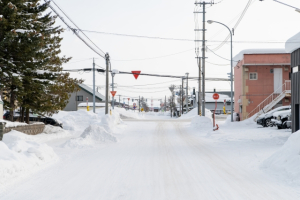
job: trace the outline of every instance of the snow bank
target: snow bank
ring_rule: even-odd
[[[189,112],[187,114],[183,114],[179,119],[185,119],[192,118],[198,116],[198,108],[195,108],[193,109]],[[212,112],[210,110],[206,109],[205,110],[205,117],[211,119],[212,121]]]
[[[201,129],[202,131],[207,129],[212,130],[213,126],[212,120],[206,117],[200,116],[196,116],[192,119],[191,123],[191,127],[194,127],[198,129],[199,130]]]
[[[117,142],[117,138],[114,136],[103,127],[98,125],[90,125],[90,126],[86,128],[79,138],[72,139],[67,142],[62,146],[64,147],[77,148],[90,147],[94,146],[97,143],[116,142]]]
[[[45,125],[45,127],[43,133],[39,134],[34,136],[35,141],[42,142],[47,142],[55,139],[71,137],[72,135],[69,130],[65,130],[60,127],[49,125]]]
[[[120,114],[116,111],[112,111],[112,115],[106,115],[102,116],[102,118],[96,122],[87,126],[79,137],[71,139],[62,145],[63,147],[72,148],[78,148],[91,147],[98,143],[117,142],[117,138],[113,135],[113,128],[117,125],[123,122],[120,118]]]
[[[61,111],[58,113],[53,115],[53,119],[54,118],[62,122],[63,123],[63,127],[65,130],[69,130],[73,132],[82,132],[85,128],[91,124],[95,124],[99,122],[100,121],[102,116],[104,116],[104,110],[102,109],[100,109],[96,112],[100,114],[96,114],[91,111],[82,110],[74,111]]]
[[[50,163],[55,162],[58,158],[52,148],[45,144],[36,142],[35,140],[35,136],[27,135],[23,133],[16,131],[12,131],[4,135],[3,140],[4,141],[0,141],[0,188],[4,188],[3,186],[10,184],[13,178],[19,177],[21,175],[27,175],[34,171],[38,170],[43,166]]]
[[[300,163],[300,131],[298,131],[290,136],[284,145],[276,152],[262,163],[261,167],[271,173],[274,174],[280,178],[293,184],[295,184],[300,185],[300,167],[299,169]]]

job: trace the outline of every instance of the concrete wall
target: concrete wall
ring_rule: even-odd
[[[81,90],[75,93],[71,93],[71,97],[69,98],[69,102],[65,108],[64,107],[64,111],[77,111],[77,108],[78,104],[85,102],[86,102],[86,97],[88,97],[89,102],[93,102],[93,95],[92,95],[89,93],[81,89]],[[83,101],[77,101],[77,96],[83,96]],[[101,99],[100,99],[96,97],[96,102],[100,103],[101,101],[102,103]]]
[[[4,132],[5,133],[7,133],[11,131],[11,130],[15,130],[21,132],[22,132],[29,135],[36,135],[42,133],[43,133],[45,126],[45,124],[31,124],[27,125],[14,127],[5,127]]]

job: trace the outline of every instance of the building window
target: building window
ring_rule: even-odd
[[[77,101],[83,101],[83,96],[77,96]]]
[[[251,72],[253,73],[249,73],[249,80],[257,80],[257,73],[255,72]]]

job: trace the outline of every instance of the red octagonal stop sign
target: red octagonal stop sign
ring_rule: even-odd
[[[219,94],[215,93],[213,95],[213,99],[216,100],[220,99],[219,98]]]

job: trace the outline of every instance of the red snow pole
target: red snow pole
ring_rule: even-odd
[[[215,124],[215,112],[217,108],[217,101],[219,98],[219,96],[216,92],[214,95],[213,93],[213,98],[215,101],[215,109],[213,115],[213,131],[220,129],[219,128],[218,124]]]

